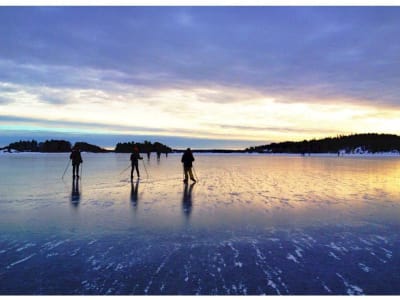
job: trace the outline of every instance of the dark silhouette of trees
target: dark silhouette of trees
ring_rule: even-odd
[[[165,145],[158,142],[152,143],[148,141],[144,141],[143,143],[136,143],[132,141],[133,142],[117,143],[117,144],[114,151],[118,153],[131,153],[136,145],[136,147],[138,147],[140,152],[142,153],[151,152],[155,152],[168,153],[173,152],[171,148]]]
[[[89,144],[85,142],[76,142],[74,145],[74,147],[78,147],[80,151],[86,152],[101,153],[105,152],[109,152],[109,151],[105,149],[95,145]]]
[[[39,143],[35,140],[29,141],[21,141],[12,143],[7,146],[0,149],[15,150],[21,152],[71,152],[71,144],[69,141],[61,140],[47,140],[44,142]],[[118,143],[115,148],[115,152],[131,153],[134,147],[137,146],[141,152],[152,152],[171,153],[172,149],[165,145],[158,142],[152,143],[149,141],[145,141],[142,143],[128,142],[122,143]],[[112,150],[107,150],[96,145],[91,144],[84,142],[76,142],[74,146],[77,146],[81,151],[86,152],[102,153],[103,152],[113,152]]]
[[[19,142],[10,143],[6,148],[15,150],[22,152],[68,152],[71,150],[71,146],[70,142],[62,140],[46,140],[45,142],[39,143],[35,140],[28,141],[24,141],[20,140]]]
[[[275,143],[247,148],[244,150],[223,150],[219,149],[207,150],[193,150],[193,152],[213,152],[218,153],[241,152],[278,153],[338,153],[339,151],[349,153],[356,151],[367,151],[372,153],[381,152],[400,151],[400,135],[368,133],[366,134],[355,134],[346,136],[342,135],[320,139],[305,140],[297,142],[289,141],[279,143]],[[2,149],[14,150],[24,152],[71,152],[71,142],[62,140],[47,140],[39,144],[36,140],[21,141],[12,143]],[[117,143],[114,152],[123,153],[131,153],[136,145],[141,153],[152,152],[169,153],[173,150],[164,144],[157,142],[152,143],[146,140],[142,143],[132,142]],[[79,147],[81,151],[88,152],[113,152],[85,142],[78,142],[74,144]]]
[[[39,149],[38,144],[36,140],[26,141],[19,140],[21,141],[17,142],[16,142],[9,144],[9,146],[4,148],[13,149],[21,152],[25,151],[30,152],[37,152]]]
[[[290,142],[272,143],[268,145],[264,145],[247,148],[245,152],[258,152],[281,153],[337,153],[340,151],[344,151],[348,153],[354,152],[357,148],[363,151],[367,151],[373,153],[379,152],[400,151],[400,136],[388,134],[380,134],[369,133],[365,134],[355,134],[346,136],[342,135],[316,140],[316,139],[300,141],[301,142]]]
[[[51,141],[46,140],[44,143],[40,143],[39,146],[39,152],[70,152],[71,150],[71,144],[69,141],[61,140],[49,140]]]

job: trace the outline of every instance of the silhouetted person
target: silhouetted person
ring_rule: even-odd
[[[151,152],[149,151],[147,151],[147,159],[150,160],[150,158]]]
[[[130,193],[131,202],[135,209],[137,208],[138,199],[138,195],[139,179],[138,179],[134,185],[132,180],[131,183],[131,195]]]
[[[168,157],[168,151],[165,152],[166,158]]]
[[[194,158],[192,152],[190,148],[187,148],[187,149],[182,156],[181,161],[183,163],[184,175],[185,177],[183,182],[186,184],[188,181],[188,174],[193,182],[197,182],[196,181],[194,178],[192,171],[192,164],[195,159]]]
[[[189,217],[190,217],[192,209],[192,192],[194,185],[194,183],[193,182],[190,186],[190,187],[186,184],[184,188],[182,204],[183,211],[186,216]]]
[[[157,160],[160,160],[161,154],[161,152],[159,151],[157,151]]]
[[[71,198],[71,202],[76,208],[79,204],[80,198],[79,184],[79,180],[73,178],[72,187]]]
[[[78,147],[74,147],[70,155],[70,159],[72,160],[73,174],[73,179],[76,175],[77,178],[79,178],[79,167],[82,162],[83,162],[80,151]]]
[[[135,146],[133,151],[130,157],[131,163],[131,181],[133,178],[133,174],[135,167],[136,169],[138,179],[140,176],[138,165],[138,160],[141,159],[139,160],[144,159],[140,156],[138,147]]]

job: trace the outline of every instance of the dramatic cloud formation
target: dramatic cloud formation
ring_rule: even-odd
[[[206,140],[221,141],[221,147],[245,147],[254,144],[291,139],[295,140],[356,132],[380,132],[400,134],[400,7],[0,7],[1,28],[0,61],[0,131],[6,135],[28,132],[56,132],[139,137],[176,137],[187,141],[191,138],[198,143],[192,146],[203,147]]]

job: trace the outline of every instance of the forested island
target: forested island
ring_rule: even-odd
[[[0,149],[7,152],[38,152],[49,153],[70,152],[75,147],[79,148],[80,151],[98,153],[114,152],[121,153],[129,153],[133,151],[134,147],[138,147],[141,152],[158,152],[167,153],[172,152],[171,148],[158,142],[152,143],[148,141],[144,141],[144,143],[131,142],[123,143],[117,143],[117,144],[114,150],[108,150],[98,146],[84,142],[76,142],[73,146],[70,141],[60,140],[47,140],[44,142],[37,142],[36,140],[26,141],[21,140],[10,144]]]
[[[114,152],[121,153],[131,153],[134,148],[134,147],[138,147],[139,151],[143,153],[152,152],[169,153],[173,151],[172,148],[158,142],[156,142],[152,143],[148,141],[144,141],[143,143],[127,142],[129,143],[117,143]]]
[[[197,153],[295,153],[299,154],[314,153],[339,153],[337,154],[364,153],[393,152],[400,153],[400,136],[389,134],[382,134],[369,133],[365,134],[341,135],[334,137],[329,137],[321,139],[304,140],[299,142],[289,141],[251,147],[241,150],[213,149],[191,149]],[[137,142],[118,142],[113,150],[108,150],[101,147],[83,142],[76,142],[73,146],[69,141],[61,140],[47,140],[44,142],[37,142],[35,139],[30,141],[21,141],[12,143],[0,149],[4,152],[42,152],[47,153],[70,152],[73,147],[77,147],[84,152],[103,153],[107,152],[126,153],[131,153],[135,147],[138,147],[140,152],[144,153],[149,152],[171,153],[172,152],[182,152],[184,149],[174,149],[161,143],[157,142],[144,141],[143,143]]]
[[[400,136],[389,134],[379,134],[369,133],[367,134],[355,134],[346,136],[342,135],[320,139],[305,140],[298,142],[289,142],[274,143],[254,147],[246,148],[244,152],[273,153],[297,153],[301,154],[310,153],[344,153],[348,154],[353,153],[361,153],[394,152],[400,152]]]

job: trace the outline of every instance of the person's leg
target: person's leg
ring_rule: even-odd
[[[134,165],[132,162],[131,169],[131,174],[130,172],[131,176],[131,181],[133,178]]]
[[[136,168],[137,176],[140,177],[140,175],[138,165],[138,160],[135,164]]]
[[[76,167],[76,177],[79,177],[79,164],[77,164]]]
[[[72,172],[73,170],[72,174],[73,172],[73,177],[75,177],[75,173],[76,165],[74,164],[72,164]]]

